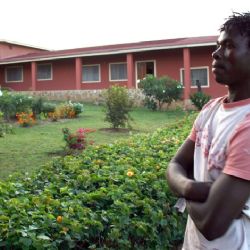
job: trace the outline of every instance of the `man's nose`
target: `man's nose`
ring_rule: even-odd
[[[220,48],[217,48],[212,54],[212,58],[216,60],[217,60],[221,58]]]

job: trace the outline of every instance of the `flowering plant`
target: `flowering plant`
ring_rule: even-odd
[[[25,113],[27,112],[20,112],[22,113],[17,113],[16,115],[18,122],[21,125],[19,126],[26,127],[33,125],[35,122],[35,120],[33,116],[33,112]]]
[[[62,131],[64,136],[63,138],[66,143],[66,146],[70,149],[74,149],[81,150],[85,149],[88,143],[92,144],[93,142],[94,141],[87,142],[86,138],[86,134],[92,132],[96,131],[95,130],[87,128],[79,128],[75,133],[71,133],[69,128],[63,128]]]

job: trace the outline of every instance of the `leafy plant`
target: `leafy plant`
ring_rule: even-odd
[[[129,113],[132,110],[133,102],[130,98],[128,92],[127,88],[121,86],[115,85],[107,89],[104,95],[105,99],[105,104],[104,102],[105,110],[104,108],[105,116],[105,121],[107,121],[111,124],[113,128],[126,127],[132,128],[131,127],[130,121],[132,121],[132,119]]]
[[[177,100],[181,98],[182,92],[182,85],[177,81],[167,76],[161,77],[162,78],[157,78],[152,75],[147,75],[145,79],[141,80],[139,83],[139,87],[142,88],[144,95],[145,93],[146,99],[146,106],[153,110],[157,109],[154,107],[158,106],[160,110],[165,102],[168,106],[175,100]]]
[[[15,115],[16,113],[16,106],[12,97],[11,93],[8,91],[2,91],[2,95],[0,97],[0,111],[2,111],[4,115],[4,118],[6,121],[10,121],[11,116]]]
[[[42,108],[41,112],[45,114],[45,115],[49,115],[47,114],[50,113],[54,112],[56,108],[56,104],[54,103],[48,102],[44,102],[42,106]]]
[[[69,149],[73,149],[73,150],[77,149],[78,150],[84,150],[89,142],[87,142],[86,134],[92,132],[96,131],[92,129],[79,128],[75,133],[71,133],[69,128],[64,128],[62,129],[64,141],[66,142],[66,147]]]
[[[83,104],[81,103],[76,103],[72,102],[74,103],[71,102],[71,104],[73,107],[75,114],[76,117],[80,115],[79,114],[83,112],[84,111]]]
[[[0,244],[3,249],[130,249],[150,250],[157,249],[170,249],[175,241],[182,240],[186,216],[178,214],[174,207],[176,199],[171,193],[165,179],[165,170],[169,161],[189,132],[194,118],[188,116],[183,120],[164,129],[159,129],[151,134],[135,135],[127,140],[117,141],[116,143],[87,147],[83,154],[74,157],[70,156],[59,158],[41,167],[39,171],[34,175],[13,176],[9,181],[0,182],[0,191],[1,195],[0,204],[1,211],[0,218]]]
[[[39,116],[43,111],[44,102],[45,102],[44,98],[40,97],[33,99],[32,106],[32,111],[35,117],[38,118],[39,118]]]
[[[12,93],[11,97],[12,96],[14,103],[16,107],[16,108],[15,112],[17,113],[24,112],[28,112],[32,109],[33,97],[25,94],[13,92]]]
[[[16,115],[18,122],[19,125],[23,127],[27,127],[32,126],[35,122],[35,118],[34,120],[33,113],[31,112],[20,112],[22,113],[17,113]]]
[[[190,99],[191,101],[198,110],[201,110],[202,108],[211,98],[210,96],[200,91],[197,92],[190,95]]]
[[[14,134],[14,130],[12,125],[8,123],[4,122],[3,117],[3,112],[0,112],[0,137],[4,137],[7,134]]]

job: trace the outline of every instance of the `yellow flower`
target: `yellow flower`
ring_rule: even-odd
[[[130,177],[132,177],[134,174],[134,172],[130,170],[127,172],[127,176]]]
[[[63,217],[61,216],[57,216],[56,222],[57,220],[58,223],[62,223],[62,221]]]

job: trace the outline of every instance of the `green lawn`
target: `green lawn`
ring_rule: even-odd
[[[64,120],[57,122],[44,122],[28,128],[15,127],[15,135],[7,135],[3,138],[0,138],[0,179],[5,179],[10,174],[21,171],[30,172],[34,171],[53,158],[62,154],[65,144],[63,140],[62,128],[67,127],[74,131],[79,128],[91,128],[96,129],[96,132],[89,134],[88,138],[94,140],[95,144],[111,143],[117,139],[126,138],[132,134],[139,133],[145,133],[152,132],[158,128],[175,121],[185,115],[185,112],[180,110],[176,111],[167,111],[169,112],[159,111],[154,112],[141,108],[135,109],[131,114],[134,120],[132,124],[133,130],[129,132],[110,132],[99,130],[103,128],[109,128],[110,124],[104,121],[104,114],[100,106],[89,105],[85,104],[84,107],[84,111],[78,119]]]

